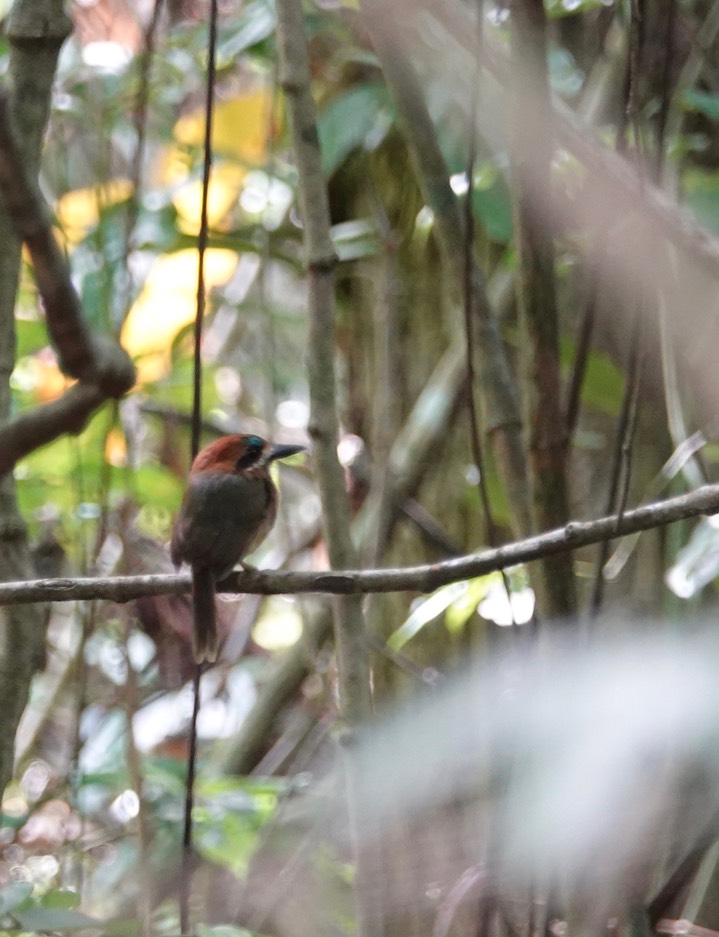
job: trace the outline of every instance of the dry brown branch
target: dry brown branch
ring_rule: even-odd
[[[25,244],[30,254],[39,292],[43,302],[49,336],[57,352],[62,371],[82,382],[80,388],[73,388],[60,400],[48,407],[29,412],[0,428],[0,474],[7,472],[21,457],[65,432],[78,432],[84,425],[91,412],[106,399],[121,397],[134,385],[135,369],[128,355],[111,340],[94,337],[84,321],[80,299],[72,283],[69,268],[52,230],[47,209],[36,182],[28,175],[12,122],[9,94],[0,90],[0,188],[5,208],[17,235]]]
[[[61,397],[57,400],[23,413],[0,429],[0,474],[9,471],[19,459],[41,446],[50,442],[63,432],[79,433],[84,427],[87,420],[97,407],[105,400],[105,396],[97,386],[92,384],[77,384],[72,387]]]

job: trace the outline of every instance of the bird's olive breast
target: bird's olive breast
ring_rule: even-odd
[[[208,473],[192,481],[190,498],[192,512],[207,522],[230,520],[237,525],[257,523],[262,519],[268,503],[268,491],[266,483],[262,479],[249,478],[227,473]]]
[[[256,478],[225,473],[204,472],[192,478],[179,520],[180,542],[175,552],[182,560],[207,566],[220,574],[228,571],[260,542],[272,526],[275,512],[275,490],[269,477]]]

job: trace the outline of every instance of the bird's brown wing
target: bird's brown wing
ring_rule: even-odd
[[[271,490],[263,480],[218,473],[209,473],[191,481],[176,522],[171,545],[171,555],[176,565],[183,561],[208,567],[219,577],[230,571],[267,533],[274,517]]]

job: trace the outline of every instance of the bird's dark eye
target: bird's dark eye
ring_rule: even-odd
[[[254,436],[248,436],[245,442],[245,452],[238,460],[236,464],[236,469],[239,470],[250,466],[256,462],[260,457],[264,448],[264,442],[260,437]]]

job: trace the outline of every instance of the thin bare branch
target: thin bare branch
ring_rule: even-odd
[[[83,429],[91,415],[105,401],[105,395],[96,385],[79,383],[73,386],[59,399],[21,414],[14,420],[0,428],[0,475],[9,471],[21,459],[36,449],[52,441],[64,432],[78,433]]]
[[[231,593],[270,594],[328,593],[343,595],[406,591],[428,593],[449,583],[479,576],[511,566],[536,560],[546,555],[562,553],[602,541],[608,536],[617,537],[662,526],[682,519],[719,513],[719,485],[706,485],[693,492],[626,511],[620,519],[614,515],[583,522],[572,521],[563,527],[490,550],[438,563],[397,569],[349,570],[331,570],[315,572],[280,572],[249,569],[232,573],[218,585],[218,591]],[[187,593],[192,582],[189,573],[175,575],[155,575],[107,578],[70,578],[0,583],[0,603],[4,605],[51,601],[71,601],[83,599],[104,599],[124,603],[140,596]]]

